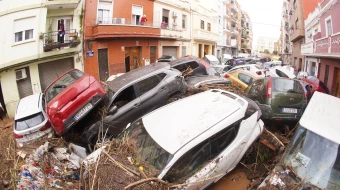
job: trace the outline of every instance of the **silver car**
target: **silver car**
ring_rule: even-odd
[[[185,93],[187,86],[182,75],[182,73],[175,69],[171,68],[168,63],[156,63],[133,70],[107,83],[109,88],[107,92],[108,100],[107,107],[108,113],[103,122],[104,124],[104,131],[108,130],[107,135],[115,137],[125,128],[127,124],[136,120],[149,112],[158,108],[166,104],[170,96],[181,93]],[[96,142],[99,131],[101,125],[101,121],[99,121],[85,130],[86,142],[90,150],[92,145]]]

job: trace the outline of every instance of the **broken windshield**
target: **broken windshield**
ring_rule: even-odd
[[[164,168],[167,164],[169,160],[171,160],[172,156],[170,153],[163,149],[160,145],[156,143],[148,133],[144,127],[142,119],[139,119],[130,125],[130,127],[122,134],[127,134],[130,142],[136,143],[135,144],[137,151],[137,159],[139,160],[147,163],[147,165],[152,167],[158,171],[157,175],[161,174],[160,173]]]
[[[308,182],[320,188],[325,189],[340,189],[340,146],[336,143],[325,138],[311,131],[306,129],[300,125],[297,130],[293,139],[287,151],[283,161],[285,166],[290,166],[296,173],[304,182]]]

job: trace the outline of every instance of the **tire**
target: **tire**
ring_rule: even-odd
[[[102,144],[101,140],[97,140],[100,139],[102,139],[101,134],[102,133],[95,133],[89,138],[88,138],[87,142],[86,147],[89,152],[93,152],[94,151],[96,147],[94,146],[98,143],[99,144]],[[105,136],[105,141],[109,141],[112,140],[113,136],[110,134],[107,133],[102,135]]]

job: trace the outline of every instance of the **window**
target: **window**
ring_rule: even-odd
[[[120,108],[127,104],[136,98],[136,94],[134,89],[134,85],[132,85],[128,87],[119,93],[115,99],[114,98],[113,104],[119,108]]]
[[[186,22],[187,16],[186,15],[182,15],[182,28],[185,29],[186,29]]]
[[[327,34],[328,36],[332,35],[332,28],[331,19],[330,19],[326,21],[327,30]]]
[[[210,31],[211,31],[211,24],[209,23],[207,23],[207,30]]]
[[[264,80],[256,80],[251,86],[247,86],[249,87],[245,90],[246,94],[249,90],[249,94],[254,95],[261,95],[264,89],[264,85],[263,84]]]
[[[328,81],[329,69],[329,65],[326,65],[326,68],[324,80],[324,84],[327,85]]]
[[[175,66],[174,68],[182,72],[187,70],[189,67],[193,70],[197,68],[198,67],[199,67],[198,63],[194,62],[188,62],[190,63],[186,63]]]
[[[295,29],[298,29],[299,27],[298,18],[295,22]]]
[[[187,152],[180,158],[176,162],[165,175],[163,178],[171,183],[175,182],[179,183],[183,182],[204,167],[204,165],[217,156],[229,146],[233,142],[237,135],[239,127],[240,122],[239,121],[225,128],[221,131],[212,136],[199,144]]]
[[[28,18],[17,20],[14,21],[14,42],[16,43],[25,41],[33,39],[34,35],[34,27],[33,29],[34,24],[31,23],[35,23],[35,17],[31,17],[29,18]]]
[[[182,46],[182,55],[183,57],[186,56],[186,46]]]
[[[278,78],[274,80],[274,91],[278,92],[299,93],[303,93],[303,90],[300,83],[298,81],[283,79]]]
[[[205,21],[201,20],[201,29],[204,29],[204,22]]]
[[[242,73],[239,73],[238,76],[239,79],[244,83],[248,85],[249,85],[253,82],[253,78],[252,78],[249,76]]]
[[[169,22],[169,10],[163,9],[162,20],[163,23],[164,21],[167,25]]]
[[[39,112],[39,113],[34,114],[30,116],[20,119],[15,121],[15,129],[19,131],[25,130],[36,126],[42,123],[45,119],[42,113],[43,112]]]
[[[290,78],[285,74],[285,73],[277,69],[276,70],[276,74],[280,77]]]
[[[132,24],[136,25],[140,25],[140,21],[142,17],[143,13],[143,7],[141,6],[136,5],[132,5]]]
[[[152,76],[141,81],[137,83],[140,93],[140,95],[142,95],[147,92],[154,88],[155,87],[159,84],[161,80],[160,79],[157,75],[153,75],[155,76]],[[164,74],[163,79],[165,76]]]
[[[297,8],[296,0],[294,0],[293,4],[294,10]]]
[[[112,3],[110,2],[99,1],[98,6],[97,19],[99,24],[111,24],[111,18],[109,17],[112,17],[111,13],[112,7]]]

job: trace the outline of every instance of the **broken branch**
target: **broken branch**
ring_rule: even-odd
[[[265,128],[264,127],[265,132],[266,132],[270,135],[276,140],[278,140],[276,141],[284,147],[286,146],[273,134]]]
[[[246,168],[252,172],[253,172],[248,166],[241,162],[239,163],[244,166]]]
[[[160,179],[156,178],[146,178],[148,179],[143,179],[129,185],[124,188],[124,189],[128,189],[134,186],[145,183],[151,181],[156,181],[162,183],[166,185],[168,185],[168,183]]]
[[[129,173],[131,173],[137,176],[140,176],[140,174],[133,170],[125,166],[119,162],[117,161],[113,158],[105,151],[102,152],[111,160],[109,161],[111,161],[116,165],[125,171]]]

